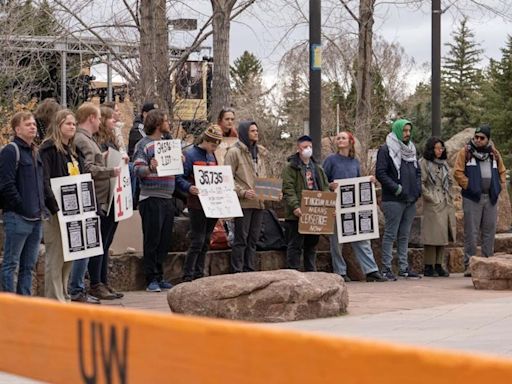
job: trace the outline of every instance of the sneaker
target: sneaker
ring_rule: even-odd
[[[158,282],[159,287],[163,290],[168,290],[172,288],[173,286],[172,284],[164,280],[160,280],[162,281]]]
[[[467,277],[472,277],[471,271],[469,267],[467,267],[464,272],[464,275],[462,276]]]
[[[117,296],[109,291],[105,286],[103,283],[97,283],[99,284],[92,285],[89,291],[91,295],[96,297],[101,300],[112,300],[117,298]]]
[[[341,276],[344,280],[346,282],[351,282],[351,279],[346,275],[341,275]]]
[[[408,269],[405,271],[401,271],[399,272],[399,276],[404,278],[417,279],[421,278],[421,276],[413,271],[412,271]]]
[[[161,289],[158,282],[156,280],[152,280],[148,285],[146,289],[146,291],[151,292],[161,292]]]
[[[382,271],[382,276],[388,280],[389,281],[396,281],[397,279],[397,278],[390,269],[387,269]]]
[[[378,271],[373,271],[375,272],[368,273],[366,276],[366,281],[369,282],[384,282],[388,281],[388,279],[381,275]]]
[[[109,285],[107,284],[105,284],[105,288],[111,293],[116,296],[116,299],[119,299],[124,297],[124,294],[120,292],[117,291]]]

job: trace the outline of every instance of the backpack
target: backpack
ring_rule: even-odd
[[[220,250],[229,248],[228,239],[224,226],[224,220],[219,219],[216,224],[211,235],[209,250]]]
[[[265,209],[263,212],[263,216],[261,230],[259,239],[256,244],[256,248],[258,251],[279,250],[285,250],[287,246],[283,229],[276,214],[273,210],[269,209]]]
[[[17,173],[17,171],[19,166],[20,156],[20,151],[18,146],[15,142],[11,142],[1,148],[0,152],[4,149],[5,149],[7,145],[11,145],[14,146],[16,154],[16,164],[15,169]],[[0,184],[0,209],[3,209],[5,205],[5,202],[3,194],[3,184]]]

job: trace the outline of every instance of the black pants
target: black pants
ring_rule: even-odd
[[[100,222],[100,226],[103,249],[103,255],[93,257],[89,258],[88,269],[91,285],[95,285],[101,282],[102,283],[108,285],[108,273],[109,253],[109,249],[112,243],[118,224],[115,220],[114,213],[114,204],[112,204],[109,215],[101,217]]]
[[[243,209],[243,217],[234,218],[234,239],[231,256],[231,272],[234,273],[255,271],[256,248],[256,244],[259,239],[263,217],[263,210],[259,209]]]
[[[172,199],[167,199],[154,197],[150,197],[139,202],[139,212],[142,219],[143,241],[143,257],[144,273],[148,284],[155,280],[160,282],[163,278],[163,262],[165,257],[169,251],[173,226],[174,215],[175,207]]]
[[[193,209],[189,208],[191,242],[185,260],[183,275],[183,280],[188,281],[203,277],[204,271],[205,256],[208,250],[211,235],[218,219],[206,218],[203,209]]]
[[[319,235],[303,235],[298,233],[298,220],[286,220],[287,257],[286,260],[288,269],[300,269],[300,260],[303,249],[304,253],[304,270],[308,272],[316,271],[316,247],[319,241]]]

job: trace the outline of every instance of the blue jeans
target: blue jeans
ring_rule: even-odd
[[[361,241],[350,242],[351,246],[364,274],[368,274],[379,270],[374,258],[370,240],[363,240]],[[335,224],[335,230],[333,235],[330,235],[330,247],[333,271],[335,273],[341,275],[347,275],[347,267],[341,251],[341,246],[338,241],[337,230]]]
[[[85,275],[88,266],[89,258],[82,259],[74,260],[73,262],[71,274],[69,282],[69,294],[73,296],[81,292],[85,292]]]
[[[397,252],[400,272],[408,270],[408,244],[411,226],[416,212],[416,208],[415,203],[411,203],[392,201],[382,201],[382,209],[385,219],[385,224],[382,242],[382,262],[384,270],[391,270],[392,255],[393,243],[396,238],[397,241]]]
[[[15,292],[15,287],[14,282],[17,269],[18,275],[16,293],[30,296],[32,293],[32,273],[35,267],[39,251],[39,247],[42,237],[42,220],[32,221],[26,220],[21,216],[13,212],[8,211],[3,214],[5,235],[4,246],[4,256],[2,268],[2,290],[8,292]]]

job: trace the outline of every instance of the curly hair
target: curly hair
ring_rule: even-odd
[[[444,149],[442,154],[441,155],[440,159],[443,160],[447,159],[447,153],[446,148],[444,142],[438,137],[430,137],[425,144],[423,156],[426,160],[431,161],[435,160],[436,158],[434,151],[434,148],[437,143],[441,143]]]

